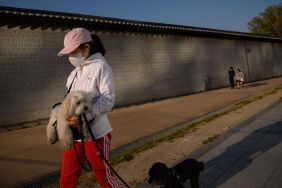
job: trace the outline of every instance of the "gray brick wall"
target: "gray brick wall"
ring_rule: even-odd
[[[227,86],[228,82],[227,69],[231,66],[242,69],[248,82],[282,75],[282,65],[281,44],[274,43],[237,41],[184,36],[142,34],[130,33],[98,32],[107,50],[106,56],[112,67],[116,84],[116,106],[121,106],[177,96]],[[56,53],[62,48],[65,32],[48,30],[37,30],[0,27],[0,79],[0,126],[34,120],[48,117],[52,104],[62,100],[66,91],[65,86],[66,79],[72,68],[65,58],[57,58]]]

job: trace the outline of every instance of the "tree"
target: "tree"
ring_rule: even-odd
[[[252,20],[248,22],[248,27],[250,32],[257,34],[264,35],[266,35],[274,37],[282,37],[282,3],[278,5],[271,6],[265,9],[266,10],[258,15],[260,16],[255,16]]]

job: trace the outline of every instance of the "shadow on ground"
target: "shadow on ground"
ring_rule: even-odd
[[[219,155],[206,162],[206,168],[201,177],[201,183],[203,183],[203,187],[209,185],[209,187],[217,187],[224,183],[235,175],[243,170],[253,163],[255,159],[256,159],[269,150],[278,144],[282,141],[282,121],[278,122],[257,130],[253,132],[247,136],[242,140],[230,146],[226,149]]]
[[[244,88],[259,87],[258,86],[266,85],[268,83],[261,82],[259,83],[254,83],[246,85],[244,85]]]

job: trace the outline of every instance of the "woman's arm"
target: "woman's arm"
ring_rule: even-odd
[[[96,116],[94,117],[98,117],[108,112],[113,108],[115,100],[115,86],[114,84],[112,71],[109,65],[105,63],[103,63],[99,72],[97,80],[97,86],[100,93],[100,96],[99,96],[94,99],[94,105],[93,103],[92,113]]]

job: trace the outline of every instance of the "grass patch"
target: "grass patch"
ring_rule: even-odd
[[[92,188],[94,183],[97,182],[95,177],[93,173],[94,172],[85,172],[87,173],[83,173],[80,177],[79,180],[78,185],[80,185],[80,187],[87,188]]]
[[[220,136],[221,135],[215,135],[211,137],[210,137],[202,142],[202,144],[206,144],[212,142]]]

